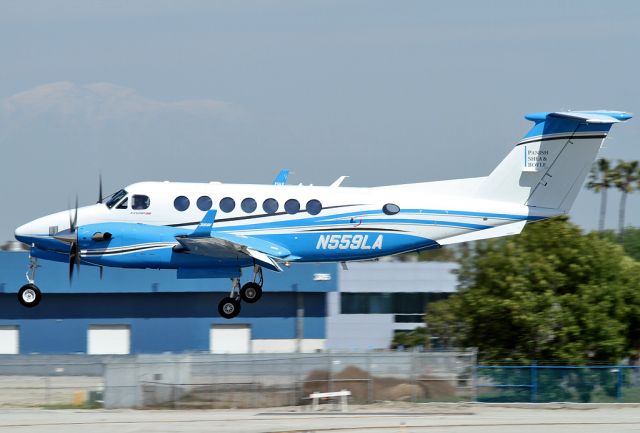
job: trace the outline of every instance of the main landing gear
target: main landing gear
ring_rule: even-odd
[[[235,317],[240,313],[241,307],[241,301],[249,303],[255,303],[262,297],[263,275],[261,266],[254,266],[254,277],[252,282],[247,282],[240,288],[240,278],[232,278],[232,287],[229,296],[222,299],[218,305],[218,311],[221,316],[226,319],[231,319]]]
[[[38,305],[42,298],[41,292],[35,284],[35,276],[38,266],[36,258],[30,257],[29,269],[26,274],[27,283],[21,287],[18,293],[18,301],[25,307],[32,308]]]

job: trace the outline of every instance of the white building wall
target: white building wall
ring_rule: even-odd
[[[340,298],[342,293],[410,293],[430,292],[453,293],[457,290],[457,276],[452,272],[460,266],[456,263],[442,262],[357,262],[349,263],[347,271],[338,267],[338,292],[327,293],[327,341],[326,345],[328,350],[365,350],[386,349],[390,347],[395,330],[411,330],[423,325],[419,323],[395,323],[395,314],[341,314]]]

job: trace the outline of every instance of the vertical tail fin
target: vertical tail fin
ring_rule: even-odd
[[[603,141],[606,137],[613,123],[622,122],[632,117],[628,113],[609,111],[580,111],[578,112],[547,112],[528,114],[525,118],[534,122],[534,126],[487,178],[480,187],[480,196],[491,200],[520,203],[533,207],[549,208],[565,212],[569,210],[583,184]]]

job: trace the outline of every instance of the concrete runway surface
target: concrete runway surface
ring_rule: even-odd
[[[325,408],[319,412],[302,411],[298,408],[281,408],[254,410],[58,410],[32,409],[0,409],[0,432],[66,433],[85,432],[99,433],[166,432],[284,432],[291,433],[314,432],[397,432],[401,433],[424,432],[498,433],[559,432],[577,433],[604,432],[640,432],[640,405],[545,405],[491,406],[476,404],[424,405],[382,404],[352,407],[348,413],[333,412]]]

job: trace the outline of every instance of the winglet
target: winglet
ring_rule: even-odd
[[[337,187],[341,186],[342,182],[347,178],[350,176],[341,176],[333,182],[330,186],[331,187]]]
[[[284,169],[280,171],[276,177],[273,182],[273,185],[285,185],[287,182],[289,171],[288,169]]]
[[[217,210],[209,210],[205,215],[202,220],[193,232],[188,237],[206,237],[210,236],[212,227],[215,220],[215,215],[216,217]]]

